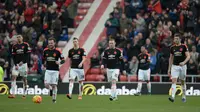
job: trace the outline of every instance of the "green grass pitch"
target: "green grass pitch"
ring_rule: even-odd
[[[181,97],[176,97],[176,102],[172,103],[168,101],[168,96],[164,95],[155,95],[147,96],[145,95],[137,97],[138,96],[120,96],[118,97],[118,101],[109,101],[109,96],[83,96],[83,100],[78,100],[76,95],[73,96],[73,99],[70,100],[65,97],[65,95],[58,95],[56,104],[53,104],[50,96],[42,96],[43,100],[41,104],[35,104],[31,101],[33,96],[27,96],[27,98],[22,100],[21,96],[18,96],[14,99],[8,99],[6,95],[1,95],[0,98],[0,112],[200,112],[200,97],[196,96],[197,97],[187,97],[187,101],[186,103],[182,103],[181,101]]]

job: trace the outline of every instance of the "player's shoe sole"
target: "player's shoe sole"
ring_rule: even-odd
[[[15,98],[15,95],[10,95],[7,97],[11,99]]]
[[[54,99],[51,101],[54,103],[56,103],[56,100]]]
[[[186,98],[182,98],[182,102],[185,103],[186,102]]]
[[[112,101],[117,101],[118,99],[119,98],[114,98],[110,97],[109,100]]]
[[[174,102],[174,99],[170,97],[169,98],[168,97],[169,101]]]
[[[68,99],[72,99],[71,95],[68,94],[66,95]]]
[[[26,99],[26,95],[25,97],[23,94],[22,99]]]
[[[133,94],[136,96],[141,96],[141,93],[135,93],[137,94]]]
[[[78,100],[82,100],[82,96],[78,96]]]

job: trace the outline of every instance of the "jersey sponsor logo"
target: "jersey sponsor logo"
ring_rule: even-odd
[[[83,86],[83,95],[96,95],[96,87],[94,85],[90,84],[87,84]]]
[[[0,84],[0,94],[5,95],[9,94],[9,87],[5,84]]]
[[[189,90],[188,88],[186,91],[186,96],[199,96],[200,94],[200,90],[198,89],[194,89],[194,88],[192,85]],[[176,85],[176,95],[181,96],[183,94],[182,87],[180,85]],[[169,94],[170,96],[172,94],[172,90],[170,87]]]
[[[182,56],[182,52],[176,52],[175,51],[174,56]]]
[[[115,59],[115,55],[110,55],[109,54],[108,59]]]
[[[16,52],[18,54],[24,54],[24,50],[22,49],[17,49]]]
[[[141,59],[140,62],[141,63],[145,63],[147,61],[145,59]]]
[[[79,59],[80,57],[80,55],[76,55],[78,54],[74,55],[73,54],[73,59]]]
[[[47,61],[56,61],[55,57],[47,57]]]

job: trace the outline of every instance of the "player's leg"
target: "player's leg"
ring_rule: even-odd
[[[169,100],[172,102],[174,102],[176,91],[176,87],[177,79],[180,73],[179,66],[176,66],[172,65],[171,72],[172,80],[171,91],[172,89],[171,96],[170,98],[169,96]]]
[[[51,82],[50,82],[52,89],[52,99],[53,103],[56,103],[57,93],[57,87],[59,75],[59,72],[57,71],[52,71],[51,77],[52,75],[51,80]]]
[[[15,94],[16,82],[17,77],[19,73],[18,70],[15,69],[15,66],[14,66],[12,71],[11,82],[11,92],[9,96],[7,97],[10,98],[15,98]]]
[[[79,69],[76,71],[78,76],[77,76],[79,83],[79,94],[78,99],[81,100],[82,98],[83,84],[84,79],[85,80],[84,70],[82,69],[79,70]]]
[[[27,67],[27,63],[26,63],[22,65],[21,69],[22,69],[20,73],[20,74],[23,78],[23,91],[24,89],[22,98],[25,98],[26,96],[27,90],[28,86],[27,88],[28,83],[27,78],[27,74],[28,68]]]
[[[116,100],[117,100],[117,87],[116,83],[118,80],[119,73],[119,69],[113,69],[111,80],[112,80],[111,83],[111,95],[110,99],[111,101]]]
[[[50,70],[46,70],[45,73],[44,82],[45,86],[49,91],[50,96],[52,96],[52,88],[50,84],[51,80],[51,71]]]
[[[74,85],[74,81],[77,75],[75,71],[75,69],[70,69],[69,78],[69,93],[67,95],[68,98],[71,99],[72,99],[72,93]]]
[[[150,75],[151,70],[149,68],[146,72],[145,70],[146,74],[145,72],[145,78],[147,85],[148,94],[151,94],[151,88]]]
[[[186,102],[186,85],[185,80],[186,76],[187,66],[186,65],[182,67],[181,73],[179,78],[180,78],[182,90],[183,92],[182,97],[182,101],[185,102]]]
[[[139,69],[138,76],[138,80],[137,93],[134,95],[139,96],[141,95],[142,83],[144,79],[144,75],[143,70]]]

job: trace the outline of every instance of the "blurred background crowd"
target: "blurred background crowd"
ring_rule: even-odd
[[[151,55],[151,62],[150,66],[152,74],[160,74],[167,75],[168,63],[170,46],[173,44],[173,34],[178,33],[182,34],[182,42],[188,46],[191,56],[191,58],[188,63],[188,75],[199,75],[200,73],[200,0],[124,0],[123,5],[119,1],[117,3],[105,24],[106,29],[106,37],[102,37],[102,39],[98,45],[98,53],[95,53],[91,58],[91,68],[100,66],[100,56],[108,44],[108,39],[113,38],[116,40],[117,46],[123,50],[124,59],[126,70],[128,76],[137,74],[138,62],[137,56],[140,52],[140,47],[144,45]],[[29,74],[42,74],[41,58],[43,49],[46,47],[48,37],[54,36],[58,42],[60,40],[69,41],[68,32],[68,28],[74,28],[74,19],[77,14],[77,5],[80,0],[0,0],[0,65],[5,73],[5,80],[10,80],[10,70],[12,65],[11,52],[12,45],[16,43],[16,35],[21,33],[24,38],[24,41],[28,42],[32,48],[31,59],[29,65]]]

